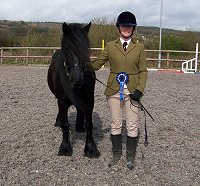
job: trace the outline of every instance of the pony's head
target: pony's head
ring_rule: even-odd
[[[73,88],[80,87],[84,84],[84,74],[85,62],[89,61],[90,60],[89,47],[89,43],[88,34],[91,24],[91,22],[87,25],[83,27],[82,25],[78,24],[67,24],[64,22],[62,26],[63,34],[61,49],[65,57],[65,64],[67,71],[67,73],[71,81]]]

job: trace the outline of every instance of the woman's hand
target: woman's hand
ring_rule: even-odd
[[[132,94],[129,94],[130,98],[135,101],[139,101],[143,94],[143,93],[136,89]]]

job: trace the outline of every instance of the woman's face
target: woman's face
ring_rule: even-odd
[[[125,39],[127,39],[131,37],[133,32],[134,27],[132,26],[124,25],[120,25],[119,27],[120,35]]]

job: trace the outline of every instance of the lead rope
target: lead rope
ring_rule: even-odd
[[[145,147],[148,146],[148,137],[147,126],[146,122],[147,124],[146,119],[146,112],[144,108],[143,107],[143,106],[139,100],[138,103],[140,106],[137,106],[132,103],[132,100],[131,103],[132,107],[133,106],[141,109],[142,112],[143,110],[145,122],[144,123],[145,137],[144,145]]]
[[[143,105],[140,101],[138,101],[141,107],[140,107],[143,112],[144,110],[145,124],[145,139],[144,146],[148,146],[148,139],[147,132],[146,119],[146,113],[150,116],[153,121],[155,121],[153,117],[152,116],[148,111]]]

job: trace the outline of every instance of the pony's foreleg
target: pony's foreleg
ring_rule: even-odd
[[[85,132],[85,127],[84,114],[82,110],[81,112],[81,110],[77,108],[77,110],[76,123],[75,128],[76,132],[82,133],[80,132]]]
[[[60,100],[58,100],[59,114],[58,114],[61,124],[61,128],[63,133],[63,137],[58,154],[60,156],[71,156],[73,154],[73,150],[71,145],[69,133],[69,127],[68,118],[67,113],[68,115],[68,110],[69,106],[65,105],[64,101]]]
[[[86,156],[90,158],[98,158],[100,155],[100,153],[94,141],[93,136],[93,130],[92,115],[92,111],[89,111],[85,113],[86,123],[85,122],[86,132],[86,142],[84,151],[85,155]]]
[[[61,127],[61,123],[62,125],[60,118],[60,112],[58,112],[55,124],[53,125],[56,127]]]

